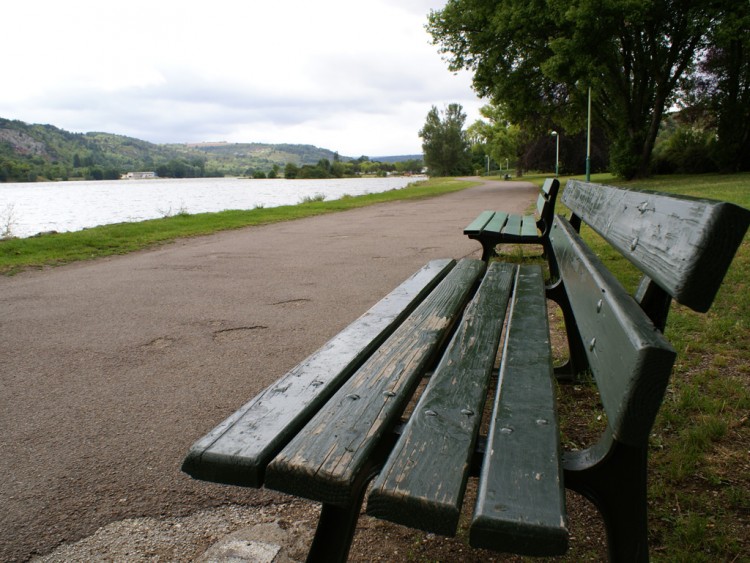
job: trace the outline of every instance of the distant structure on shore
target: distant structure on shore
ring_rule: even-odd
[[[186,143],[184,144],[190,148],[213,147],[224,146],[228,144],[226,141],[215,141],[211,142]]]
[[[153,179],[158,177],[155,171],[138,171],[136,172],[128,172],[122,175],[120,179]]]

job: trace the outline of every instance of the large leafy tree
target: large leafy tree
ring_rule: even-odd
[[[746,0],[727,0],[712,34],[710,47],[706,50],[699,68],[703,79],[703,93],[707,100],[707,104],[716,118],[718,143],[717,158],[719,166],[723,171],[732,172],[750,169],[750,2]]]
[[[677,83],[694,61],[696,51],[702,48],[714,23],[715,4],[705,0],[449,0],[443,9],[431,12],[427,27],[454,71],[465,68],[473,71],[476,92],[506,107],[512,121],[539,131],[556,123],[573,133],[583,127],[587,89],[591,87],[594,93],[594,118],[612,141],[611,164],[614,171],[625,177],[646,176],[662,116],[672,102]]]
[[[440,112],[434,105],[429,111],[423,128],[419,131],[419,135],[423,140],[424,161],[432,176],[454,176],[471,172],[471,158],[470,149],[464,125],[467,117],[461,105],[453,103],[447,106],[444,112]]]

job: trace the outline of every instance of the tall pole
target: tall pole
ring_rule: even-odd
[[[487,174],[489,177],[490,166],[489,159],[490,159],[489,155],[486,155],[487,167]]]
[[[589,85],[588,92],[588,101],[587,124],[587,139],[586,162],[586,181],[589,182],[590,180],[590,162],[591,140],[591,88]]]
[[[553,131],[552,130],[551,135],[556,138],[556,148],[555,171],[555,177],[559,177],[559,142],[560,136],[557,131]]]

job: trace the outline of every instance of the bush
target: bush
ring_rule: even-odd
[[[716,172],[718,168],[715,156],[717,146],[715,136],[712,131],[692,126],[683,126],[678,128],[665,139],[655,147],[652,168],[655,173],[675,173],[688,174]]]

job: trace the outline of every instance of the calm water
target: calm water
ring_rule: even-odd
[[[383,178],[316,180],[254,180],[230,178],[200,179],[169,179],[36,183],[0,183],[0,236],[9,228],[13,236],[26,237],[45,231],[73,231],[104,224],[141,221],[185,212],[190,213],[213,212],[231,209],[248,209],[298,204],[305,197],[323,194],[328,201],[347,195],[357,195],[400,189],[413,182],[416,178],[394,177]]]

